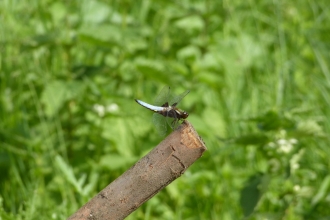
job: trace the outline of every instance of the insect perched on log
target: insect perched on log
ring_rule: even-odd
[[[190,91],[188,90],[181,94],[177,96],[171,95],[169,86],[165,86],[156,98],[154,105],[149,104],[140,100],[135,99],[136,102],[142,106],[154,112],[153,118],[153,122],[158,132],[162,136],[166,134],[167,128],[166,121],[173,130],[180,124],[178,122],[187,118],[190,115],[186,112],[176,107],[179,103]]]

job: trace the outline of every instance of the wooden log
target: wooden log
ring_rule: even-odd
[[[184,173],[186,169],[200,157],[207,148],[192,126],[188,121],[184,121],[182,125],[180,125],[178,129],[174,131],[156,147],[150,153],[145,156],[123,174],[111,183],[93,198],[70,217],[69,220],[97,220],[112,219],[116,220],[123,219],[156,194],[162,189]]]

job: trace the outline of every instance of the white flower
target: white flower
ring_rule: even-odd
[[[278,145],[286,145],[287,144],[287,140],[283,139],[280,139],[277,141]]]
[[[268,145],[268,147],[273,148],[277,147],[275,146],[277,145],[273,142],[269,142]]]
[[[119,110],[119,106],[115,103],[113,103],[109,105],[106,107],[107,112],[115,112]]]
[[[95,104],[93,107],[93,108],[97,113],[100,117],[103,117],[105,113],[105,107],[103,105]]]
[[[288,141],[292,144],[297,144],[298,143],[297,139],[296,139],[293,138]]]
[[[95,104],[93,107],[94,111],[101,117],[103,117],[107,112],[111,113],[115,112],[119,110],[119,106],[115,103],[113,103],[109,105],[105,107],[105,106],[99,104]]]
[[[297,143],[298,141],[295,139],[285,140],[287,139],[279,139],[277,142],[279,148],[278,149],[279,152],[288,153],[293,149],[293,145]]]

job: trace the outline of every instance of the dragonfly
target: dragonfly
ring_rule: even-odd
[[[154,101],[154,105],[149,104],[140,100],[135,99],[136,102],[142,106],[154,112],[152,120],[160,136],[164,136],[167,131],[167,123],[173,130],[178,127],[179,121],[185,119],[190,115],[186,112],[176,107],[179,103],[190,91],[188,90],[181,94],[177,96],[171,94],[170,86],[165,86],[161,91]]]

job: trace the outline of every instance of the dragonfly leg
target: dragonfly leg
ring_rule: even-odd
[[[178,118],[175,118],[171,123],[171,128],[174,129],[175,129],[176,126],[178,122]]]

